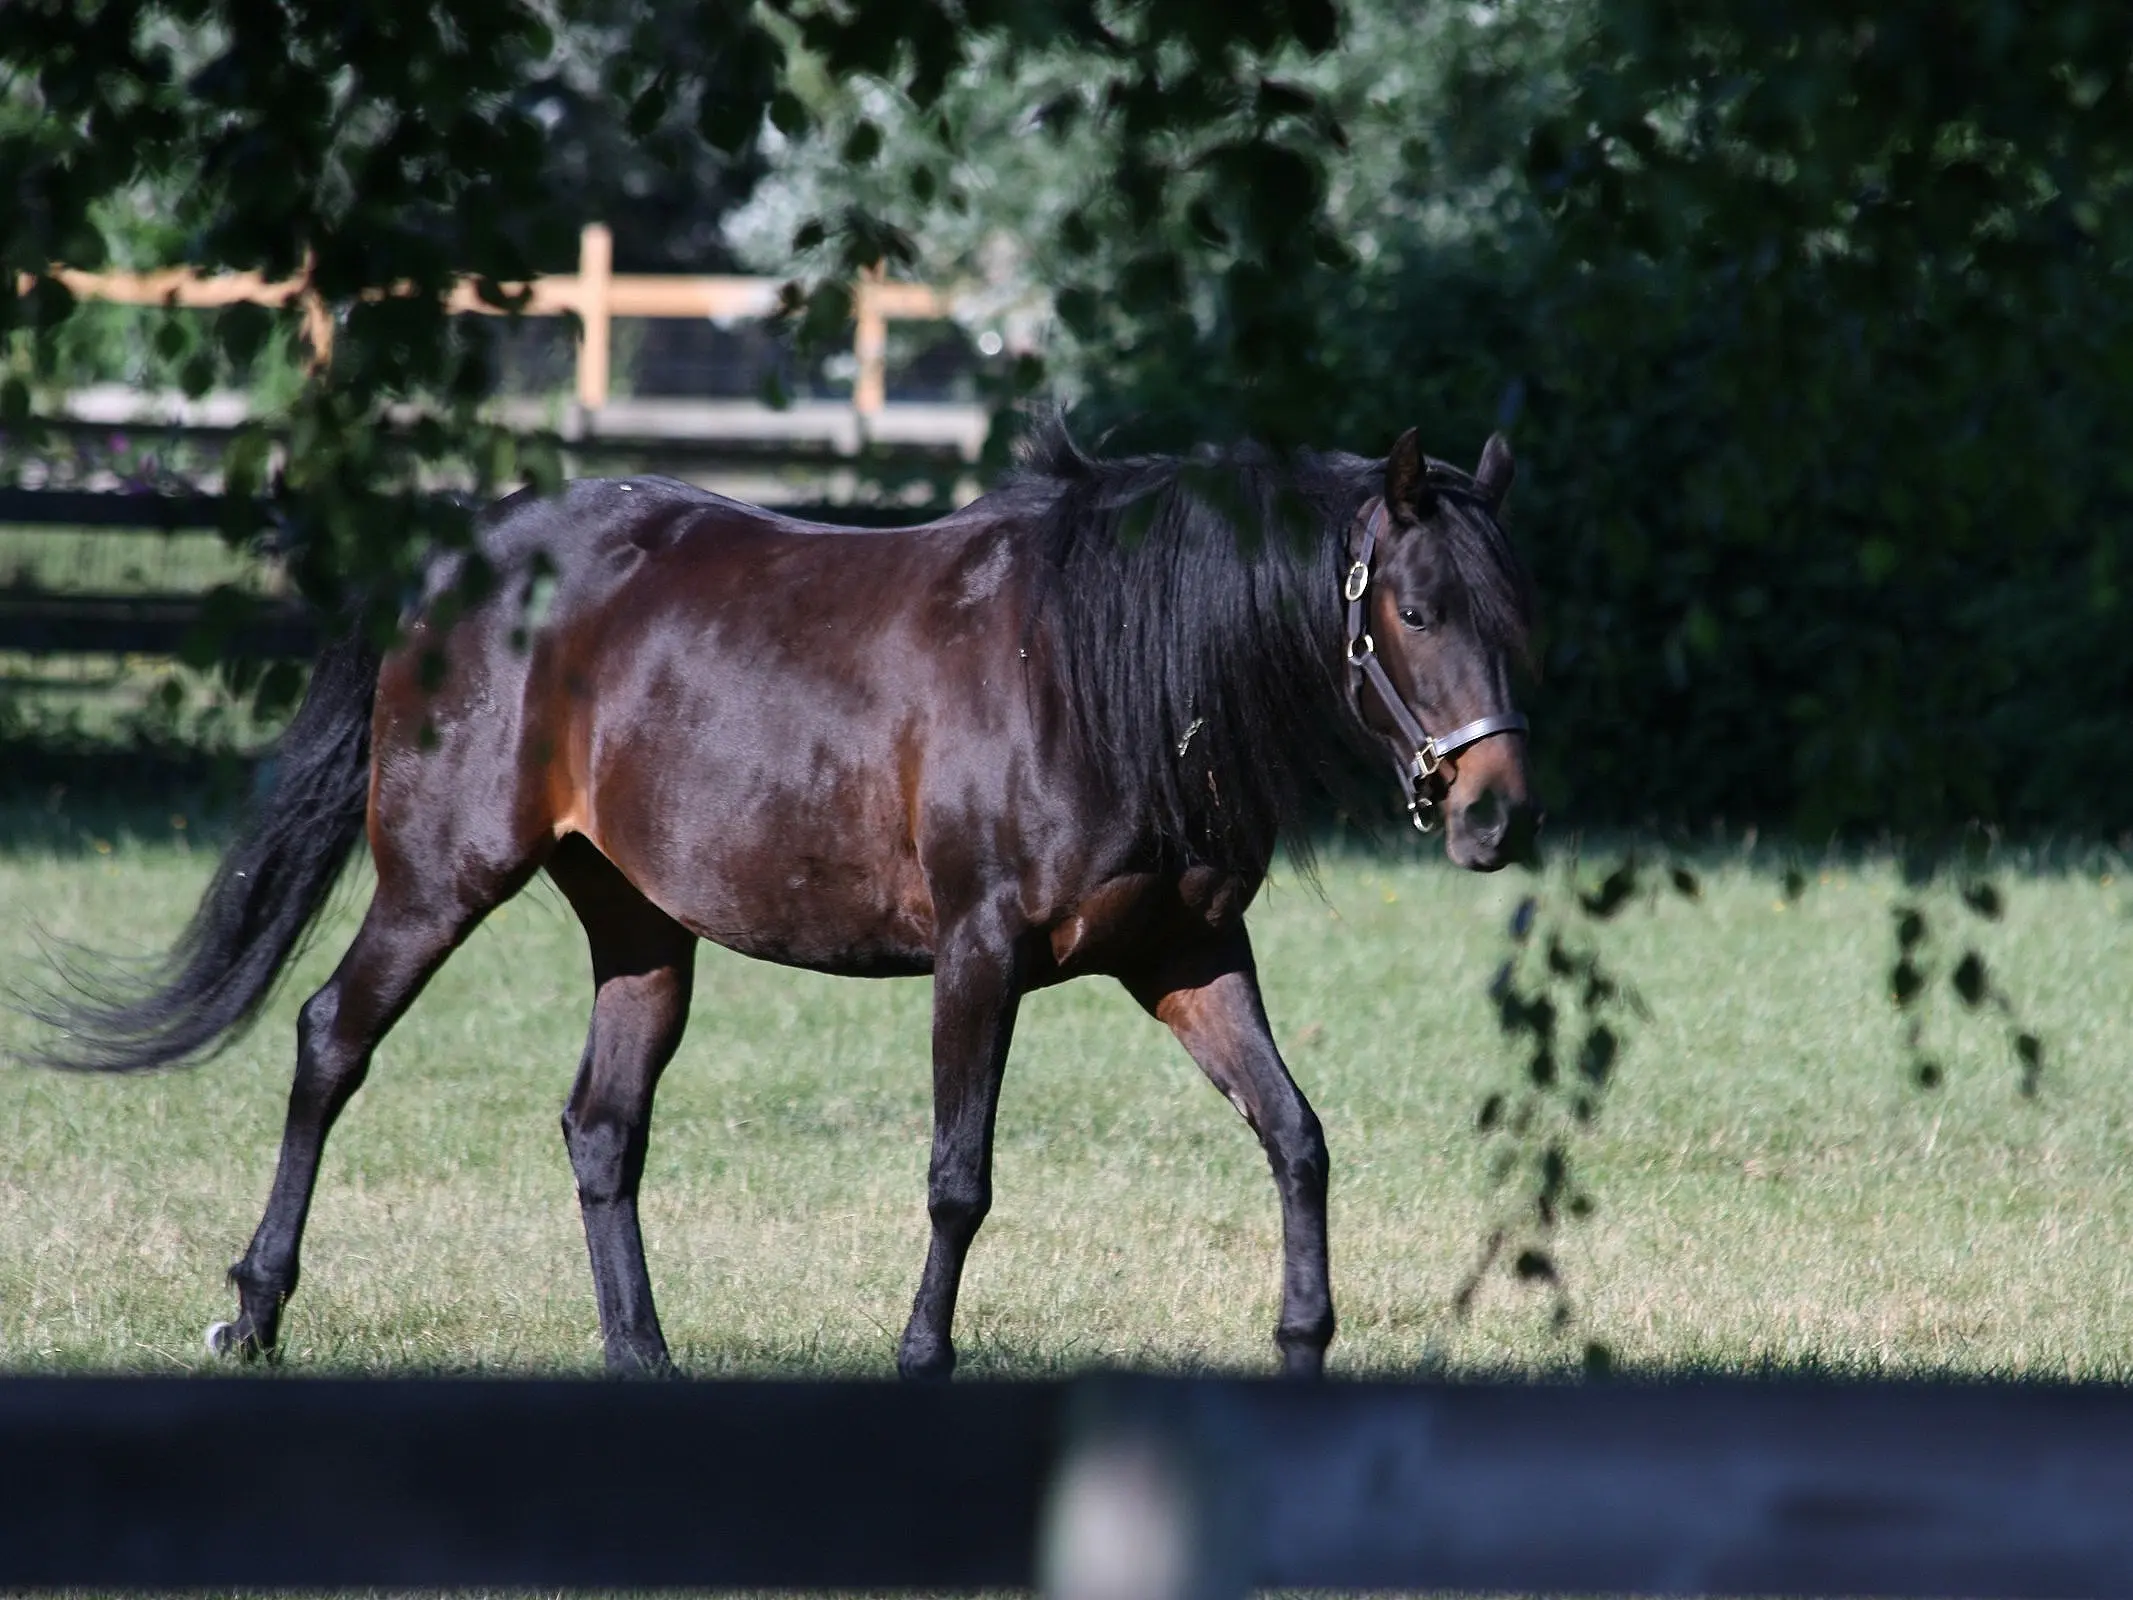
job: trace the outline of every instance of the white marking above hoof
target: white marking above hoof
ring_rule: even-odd
[[[234,1325],[227,1321],[216,1321],[207,1327],[204,1338],[207,1351],[211,1356],[221,1357],[229,1355],[234,1347],[233,1333]]]

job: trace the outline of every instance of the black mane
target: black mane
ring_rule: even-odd
[[[1391,809],[1384,754],[1353,711],[1345,681],[1342,590],[1348,533],[1364,503],[1383,488],[1383,462],[1342,454],[1301,453],[1285,460],[1255,446],[1183,457],[1091,458],[1053,418],[1024,441],[1018,485],[1049,496],[1036,528],[1045,572],[1036,616],[1055,653],[1074,731],[1119,806],[1150,821],[1162,848],[1177,858],[1256,878],[1280,842],[1308,866],[1312,828],[1340,809],[1366,824]],[[1468,475],[1432,461],[1429,476],[1443,510],[1435,522],[1479,636],[1522,649],[1528,611],[1526,577],[1487,504]]]

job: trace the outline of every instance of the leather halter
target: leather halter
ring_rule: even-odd
[[[1352,706],[1361,715],[1361,687],[1366,680],[1375,690],[1413,756],[1394,760],[1413,825],[1424,834],[1433,831],[1447,784],[1440,774],[1444,760],[1485,738],[1504,732],[1525,732],[1530,724],[1517,712],[1497,712],[1471,721],[1433,738],[1404,702],[1378,658],[1373,637],[1363,623],[1363,608],[1372,579],[1370,564],[1376,542],[1390,518],[1383,499],[1374,497],[1357,520],[1363,522],[1361,547],[1344,583],[1349,690]]]

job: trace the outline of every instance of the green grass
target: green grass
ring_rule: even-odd
[[[2133,1149],[2125,1081],[2133,1037],[2133,897],[2123,863],[2101,858],[2006,872],[2008,918],[1980,934],[1997,973],[2051,1050],[2041,1095],[2026,1101],[1996,1033],[1938,1017],[1949,1085],[1933,1094],[1908,1084],[1884,985],[1895,874],[1884,861],[1834,862],[1789,906],[1772,868],[1709,857],[1703,900],[1625,912],[1603,947],[1651,1006],[1598,1121],[1573,1149],[1598,1214],[1565,1230],[1558,1249],[1582,1319],[1571,1338],[1549,1330],[1546,1299],[1498,1274],[1463,1320],[1450,1301],[1500,1206],[1473,1116],[1484,1093],[1514,1080],[1485,992],[1522,879],[1465,877],[1425,859],[1335,858],[1320,898],[1285,874],[1254,915],[1270,1010],[1293,1068],[1323,1115],[1332,1149],[1337,1373],[1556,1370],[1596,1337],[1630,1366],[2125,1377],[2133,1372]],[[560,897],[538,886],[491,919],[391,1037],[331,1145],[285,1341],[294,1370],[592,1370],[598,1359],[594,1306],[556,1115],[575,1063],[588,995],[582,945]],[[696,1373],[887,1373],[924,1248],[928,985],[817,979],[705,950],[692,1032],[662,1089],[645,1189],[651,1268],[675,1355]],[[1110,985],[1085,981],[1027,1003],[1000,1116],[996,1208],[974,1252],[957,1329],[966,1373],[1038,1376],[1100,1363],[1269,1371],[1278,1256],[1274,1197],[1256,1144],[1174,1044]],[[359,876],[261,1027],[205,1069],[136,1080],[89,1080],[0,1067],[0,1368],[176,1371],[204,1366],[199,1332],[232,1305],[220,1277],[258,1218],[278,1139],[295,1007],[340,953],[364,890]],[[43,938],[153,951],[187,916],[209,859],[161,814],[22,814],[0,826],[0,983],[35,982]],[[9,1016],[0,1049],[32,1035]]]

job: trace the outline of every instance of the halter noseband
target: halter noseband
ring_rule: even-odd
[[[1394,761],[1413,825],[1424,834],[1433,831],[1445,787],[1439,771],[1446,758],[1496,733],[1528,730],[1528,720],[1517,712],[1498,712],[1470,721],[1437,738],[1429,735],[1398,693],[1377,656],[1374,640],[1363,621],[1363,606],[1372,578],[1370,564],[1376,542],[1389,517],[1383,499],[1373,498],[1364,517],[1361,549],[1349,571],[1342,591],[1346,604],[1346,653],[1351,701],[1361,715],[1360,687],[1367,680],[1398,727],[1403,743],[1413,748],[1411,759]]]

